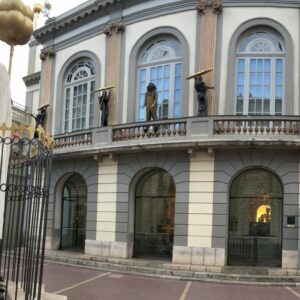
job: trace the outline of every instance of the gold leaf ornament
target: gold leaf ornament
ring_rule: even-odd
[[[0,0],[0,40],[1,40],[10,45],[22,45],[26,44],[29,40],[31,36],[33,29],[33,19],[34,15],[32,9],[28,6],[24,4],[21,0]]]

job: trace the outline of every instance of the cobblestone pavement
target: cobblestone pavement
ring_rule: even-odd
[[[194,282],[151,278],[105,272],[81,267],[70,266],[52,263],[46,263],[44,269],[44,280],[46,292],[68,296],[68,300],[137,300],[231,300],[295,300],[300,299],[300,288],[257,286],[225,285],[213,283]]]

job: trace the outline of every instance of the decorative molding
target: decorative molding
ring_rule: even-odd
[[[27,88],[28,87],[39,83],[41,75],[41,73],[40,72],[36,72],[36,73],[28,75],[28,76],[23,77],[23,80]]]
[[[196,8],[199,14],[205,14],[205,10],[208,8],[212,8],[214,14],[220,14],[222,11],[223,7],[222,0],[198,0],[198,2],[196,6]]]
[[[119,23],[114,23],[107,26],[106,27],[104,30],[104,35],[105,33],[107,37],[112,36],[113,32],[118,33],[116,34],[121,33],[125,31],[125,25],[121,22]]]
[[[55,58],[55,51],[53,47],[51,48],[43,49],[40,54],[40,58],[42,61],[46,61],[48,58],[49,60],[52,59],[54,56]]]

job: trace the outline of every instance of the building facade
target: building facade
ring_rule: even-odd
[[[216,266],[241,265],[275,266],[295,270],[299,267],[299,156],[300,134],[299,105],[299,66],[300,13],[298,0],[239,1],[233,0],[214,1],[176,0],[126,1],[110,0],[94,1],[90,0],[62,15],[48,20],[44,26],[34,32],[34,39],[30,42],[29,73],[24,79],[27,85],[27,107],[33,112],[42,105],[50,104],[47,113],[47,129],[55,135],[55,145],[46,245],[48,249],[74,250],[97,256],[121,258],[152,257],[171,259],[173,263]],[[215,88],[207,90],[207,116],[198,116],[197,92],[194,87],[194,79],[186,80],[190,74],[207,69],[214,69],[202,76],[206,86]],[[145,122],[144,98],[149,81],[157,86],[157,121]],[[108,126],[101,126],[101,112],[96,89],[105,86],[112,86],[109,102]]]

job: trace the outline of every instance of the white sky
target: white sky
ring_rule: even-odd
[[[22,77],[27,75],[29,45],[25,45],[23,46],[15,46],[13,64],[11,82],[11,92],[13,101],[14,101],[20,104],[25,105],[26,92],[26,87],[23,81]],[[88,0],[50,0],[52,7],[50,14],[50,18],[51,17],[57,16]],[[1,41],[0,42],[0,63],[4,64],[8,70],[10,46]],[[43,4],[45,0],[23,0],[23,3],[33,7],[33,4],[37,2]],[[45,20],[44,17],[40,16],[39,21],[39,26],[43,25]]]

